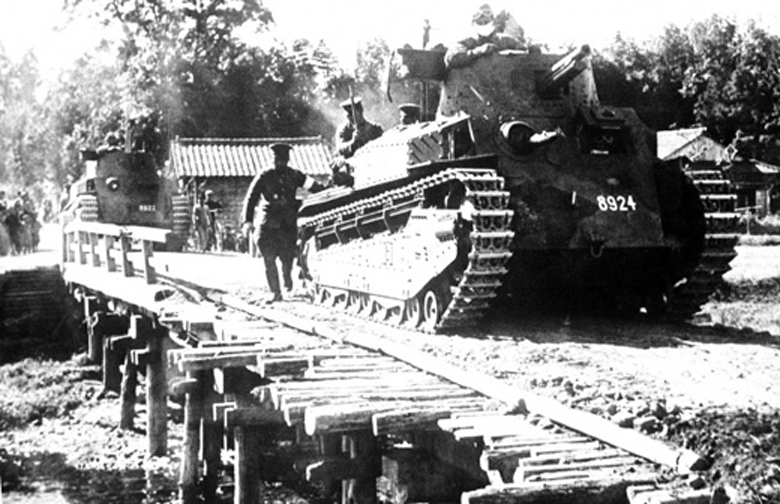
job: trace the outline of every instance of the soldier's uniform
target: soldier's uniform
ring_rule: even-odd
[[[342,102],[341,105],[348,117],[348,121],[339,127],[336,134],[336,153],[344,158],[349,158],[361,147],[370,141],[380,137],[383,133],[383,128],[379,125],[368,121],[363,115],[362,101],[358,96],[356,98]],[[359,128],[357,128],[352,118],[357,116]],[[353,114],[353,105],[355,110],[354,117]]]
[[[275,167],[264,171],[255,176],[248,190],[243,207],[243,219],[245,223],[253,222],[255,209],[262,196],[262,218],[258,231],[257,244],[264,261],[268,286],[274,296],[268,302],[280,301],[282,298],[276,263],[278,257],[281,261],[285,290],[291,290],[293,286],[291,271],[296,252],[298,203],[295,196],[297,188],[301,187],[314,192],[323,188],[322,186],[299,170],[290,167],[287,163],[291,145],[280,143],[271,146],[275,156]]]
[[[472,25],[475,29],[476,34],[460,41],[450,48],[445,55],[445,64],[449,67],[461,67],[466,66],[476,59],[484,55],[503,50],[517,50],[526,48],[523,41],[511,35],[499,31],[495,24],[495,19],[490,5],[482,5],[472,19]]]

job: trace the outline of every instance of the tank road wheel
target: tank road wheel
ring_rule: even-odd
[[[444,311],[444,300],[439,289],[429,288],[424,291],[421,303],[421,328],[426,331],[433,331],[440,319]]]

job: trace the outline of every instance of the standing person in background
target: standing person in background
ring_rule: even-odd
[[[262,220],[259,226],[257,243],[264,262],[268,287],[272,294],[265,302],[269,304],[283,300],[280,285],[276,261],[280,258],[285,289],[289,292],[293,290],[292,269],[297,250],[297,220],[299,204],[296,198],[296,191],[299,187],[314,192],[324,189],[322,185],[300,171],[289,166],[291,146],[284,143],[276,143],[271,146],[274,156],[274,167],[257,174],[251,183],[244,201],[242,213],[245,234],[250,235],[256,205],[262,200]]]
[[[220,248],[221,241],[221,237],[219,237],[219,230],[217,225],[217,221],[220,213],[223,209],[223,205],[219,201],[214,198],[214,191],[209,189],[205,191],[204,197],[205,195],[204,204],[205,208],[208,213],[208,223],[209,229],[206,246],[206,250],[212,249],[216,250]]]

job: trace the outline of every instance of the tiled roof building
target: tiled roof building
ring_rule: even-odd
[[[290,166],[299,170],[323,182],[327,180],[331,173],[329,162],[331,158],[330,148],[321,137],[299,137],[295,138],[244,138],[240,139],[218,138],[177,138],[171,142],[169,169],[193,201],[197,193],[201,194],[208,189],[214,190],[216,199],[224,205],[223,222],[238,228],[241,224],[241,211],[244,198],[253,177],[260,172],[273,167],[273,155],[270,146],[278,142],[284,142],[292,145]]]
[[[321,137],[300,137],[296,138],[253,138],[231,139],[203,138],[177,138],[172,142],[170,158],[174,172],[178,177],[253,177],[256,173],[273,166],[273,154],[269,146],[278,142],[289,143],[292,147],[290,165],[313,177],[327,177],[330,173],[329,165],[330,150]]]

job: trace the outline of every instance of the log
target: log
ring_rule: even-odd
[[[382,471],[381,452],[374,437],[370,431],[359,431],[346,435],[345,440],[348,454],[352,461],[361,461],[358,465],[358,473],[348,480],[342,480],[342,504],[375,504],[377,495],[376,480]]]
[[[216,368],[241,367],[254,366],[257,361],[257,351],[250,353],[234,353],[227,355],[214,356],[210,357],[184,358],[178,362],[178,369],[184,372],[190,371],[209,370]]]
[[[119,238],[121,253],[121,260],[123,275],[126,277],[134,277],[134,270],[132,262],[130,261],[129,254],[131,251],[131,240],[129,236],[122,234]]]
[[[372,416],[372,431],[375,436],[386,435],[392,433],[434,427],[437,420],[451,416],[451,408],[437,410],[417,408],[406,408],[408,409],[378,413]]]
[[[242,408],[228,409],[224,411],[225,418],[224,423],[226,429],[242,426],[277,426],[286,425],[283,412],[276,410],[270,410],[258,407],[252,408]]]
[[[146,351],[147,355],[146,375],[147,385],[147,424],[148,456],[165,456],[167,452],[167,383],[164,350],[162,340],[168,332],[164,329],[158,329],[151,332],[146,339],[147,343]]]
[[[198,376],[201,383],[204,396],[202,405],[201,420],[201,443],[203,455],[203,494],[204,502],[217,502],[216,494],[218,483],[218,475],[221,464],[221,453],[223,433],[222,423],[214,421],[212,412],[220,397],[214,390],[213,373],[199,372]]]
[[[585,436],[581,436],[565,434],[549,433],[548,435],[540,434],[539,436],[531,438],[525,438],[514,436],[495,438],[491,439],[490,442],[486,442],[486,447],[495,450],[530,449],[542,445],[560,443],[588,443],[593,442],[592,438]]]
[[[474,411],[481,411],[484,405],[484,401],[482,397],[475,399],[454,399],[443,401],[433,401],[429,403],[416,404],[390,411],[376,414],[372,417],[372,429],[375,436],[412,430],[424,430],[437,428],[436,422],[441,419],[448,418],[455,412]]]
[[[361,430],[371,432],[373,414],[390,410],[398,405],[391,403],[377,404],[365,402],[351,404],[340,404],[308,407],[305,411],[304,418],[304,425],[307,435],[312,435],[333,430],[341,432]]]
[[[281,358],[273,357],[267,357],[264,355],[257,356],[256,371],[260,376],[266,377],[277,376],[302,375],[311,366],[311,360],[306,357],[285,357]]]
[[[103,392],[109,391],[118,392],[121,390],[121,374],[119,373],[120,357],[119,352],[112,349],[110,337],[103,340],[103,355],[102,370]]]
[[[197,502],[197,489],[199,474],[198,458],[200,449],[200,433],[201,417],[203,409],[203,394],[199,387],[198,374],[192,373],[187,373],[186,383],[190,384],[185,398],[184,427],[184,437],[181,450],[181,468],[179,481],[180,497],[184,504],[193,504]]]
[[[116,265],[116,261],[112,254],[112,250],[116,239],[112,236],[106,235],[103,237],[104,241],[104,252],[106,268],[107,272],[116,272],[117,268]]]
[[[507,484],[496,487],[490,487],[463,493],[461,497],[461,504],[535,504],[541,502],[548,504],[569,504],[573,502],[592,503],[626,503],[626,491],[629,486],[652,483],[652,475],[643,474],[641,475],[627,475],[616,478],[603,478],[599,480],[562,480],[553,485],[541,483],[533,484]]]
[[[137,370],[131,358],[130,352],[127,352],[125,356],[124,368],[121,386],[120,397],[121,401],[120,422],[120,429],[131,430],[134,426],[136,390],[138,381],[137,374]]]
[[[307,481],[314,482],[351,479],[358,477],[361,471],[361,465],[365,464],[366,460],[339,458],[328,458],[308,465],[305,469],[305,477]]]
[[[521,483],[535,476],[542,474],[549,474],[563,472],[587,472],[595,469],[612,468],[623,468],[637,464],[637,458],[630,456],[624,456],[620,457],[613,457],[582,462],[560,463],[556,464],[526,465],[525,461],[520,461],[520,465],[516,469],[512,480],[517,483]]]

